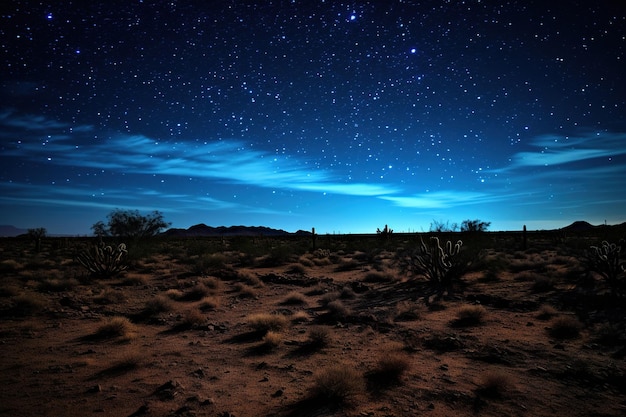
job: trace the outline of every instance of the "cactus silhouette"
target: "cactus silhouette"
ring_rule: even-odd
[[[126,244],[122,243],[114,248],[111,246],[107,246],[101,241],[90,249],[85,249],[77,255],[76,260],[89,271],[92,276],[103,278],[109,278],[127,269],[124,258],[127,254]]]
[[[412,258],[412,263],[414,271],[425,276],[439,291],[440,295],[452,286],[450,272],[454,265],[456,256],[460,253],[463,242],[459,239],[454,245],[451,241],[447,241],[443,247],[438,237],[434,236],[430,238],[430,245],[427,245],[420,237],[420,244],[417,251]]]

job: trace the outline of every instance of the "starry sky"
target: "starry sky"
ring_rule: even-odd
[[[215,226],[260,225],[292,231],[316,229],[317,233],[373,233],[387,224],[397,232],[428,231],[432,222],[459,223],[469,218],[491,221],[491,230],[549,229],[563,227],[577,220],[614,224],[626,221],[626,6],[620,0],[586,1],[332,1],[328,0],[204,1],[7,1],[0,8],[0,223],[23,228],[45,227],[49,233],[90,234],[90,227],[115,209],[161,212],[172,227],[186,228],[199,223]]]

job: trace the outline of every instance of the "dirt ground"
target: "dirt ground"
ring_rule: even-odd
[[[68,256],[11,249],[15,241],[5,240],[0,258],[0,415],[5,416],[355,416],[587,416],[626,416],[625,302],[597,295],[598,278],[585,273],[578,256],[546,245],[529,249],[485,250],[481,261],[464,275],[453,292],[436,301],[426,279],[401,272],[396,250],[317,250],[288,256],[287,261],[273,265],[230,251],[190,256],[184,252],[169,254],[164,249],[138,261],[125,273],[110,279],[92,279]],[[206,270],[199,270],[197,259],[205,259]]]

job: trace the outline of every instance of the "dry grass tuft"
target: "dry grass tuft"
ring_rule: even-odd
[[[332,334],[329,328],[324,326],[313,326],[309,329],[308,333],[307,346],[311,347],[316,349],[325,347],[329,345],[332,339]]]
[[[421,315],[420,307],[414,302],[406,301],[401,301],[396,304],[394,314],[394,321],[398,322],[403,321],[414,321],[420,319]]]
[[[270,331],[279,331],[287,327],[289,323],[288,317],[278,314],[258,313],[248,316],[247,321],[248,325],[255,331],[262,333],[266,333]]]
[[[549,329],[549,334],[553,337],[559,339],[573,339],[579,337],[583,326],[580,321],[576,318],[571,316],[562,316],[556,318],[551,322],[551,326]]]
[[[44,298],[37,294],[27,293],[23,293],[12,298],[12,309],[15,314],[21,316],[26,316],[33,315],[39,312],[45,308],[47,303]]]
[[[283,336],[280,332],[272,331],[268,331],[264,336],[262,340],[263,344],[263,346],[267,349],[272,350],[278,347],[282,341],[283,337]]]
[[[286,295],[281,304],[286,305],[302,305],[307,304],[307,302],[306,297],[302,294],[298,292],[294,291],[292,291]]]
[[[144,307],[143,312],[146,316],[152,316],[172,311],[174,307],[171,299],[166,297],[162,295],[160,295],[151,299],[146,302]]]
[[[106,289],[101,293],[94,297],[93,301],[98,304],[105,305],[115,304],[119,304],[123,303],[127,301],[126,297],[122,291],[111,289]]]
[[[459,308],[456,313],[456,320],[452,323],[456,326],[462,327],[469,326],[473,326],[478,325],[482,323],[486,314],[486,310],[483,306],[479,305],[466,305]]]
[[[181,291],[177,289],[168,289],[165,293],[166,296],[173,300],[178,300],[176,301],[183,299],[184,293]]]
[[[258,295],[257,291],[252,287],[243,283],[238,283],[234,285],[234,290],[239,293],[239,297],[242,298],[256,298]]]
[[[207,296],[209,297],[204,297],[200,302],[198,306],[198,308],[202,311],[214,310],[218,308],[220,304],[220,299],[215,296]]]
[[[315,384],[311,390],[311,394],[313,398],[335,405],[340,405],[344,404],[357,395],[365,391],[365,383],[362,374],[357,371],[352,364],[338,363],[329,366],[319,372],[315,378]]]
[[[72,278],[49,278],[45,279],[38,284],[38,288],[40,291],[51,292],[60,292],[69,290],[79,285],[79,283],[76,279]]]
[[[187,311],[186,311],[182,318],[182,319],[176,327],[183,329],[190,329],[195,328],[202,325],[206,323],[207,320],[200,310],[196,309],[192,309]]]
[[[555,316],[559,313],[554,307],[546,304],[545,304],[540,307],[538,311],[537,318],[541,320],[547,320]]]
[[[309,314],[306,312],[301,310],[296,312],[291,316],[291,321],[294,323],[301,323],[309,321]]]
[[[477,392],[484,396],[494,398],[500,398],[513,387],[512,379],[509,375],[501,371],[488,371],[482,375]]]
[[[183,295],[182,299],[188,301],[197,301],[211,294],[211,291],[203,283],[198,283],[186,292]]]
[[[410,359],[406,354],[398,352],[386,352],[380,355],[375,369],[368,373],[368,379],[371,387],[376,388],[382,388],[394,385],[400,385],[402,376],[410,369]]]
[[[326,307],[329,315],[335,319],[339,320],[344,319],[349,316],[350,313],[348,308],[339,300],[335,300],[330,302]]]
[[[115,339],[113,338],[131,339],[135,329],[135,327],[126,317],[118,316],[109,319],[99,326],[93,336],[98,339]]]

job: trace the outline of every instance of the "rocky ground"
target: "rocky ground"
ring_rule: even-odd
[[[486,248],[450,294],[438,301],[426,280],[401,271],[397,248],[359,250],[346,248],[289,253],[280,261],[228,249],[191,254],[183,242],[169,253],[166,247],[135,261],[127,272],[110,279],[91,279],[69,256],[75,248],[45,248],[37,255],[30,249],[15,249],[13,239],[2,243],[0,295],[0,415],[13,416],[367,416],[452,415],[535,416],[623,416],[626,412],[626,347],[624,302],[601,294],[599,278],[586,273],[576,252],[539,244],[530,249]]]

